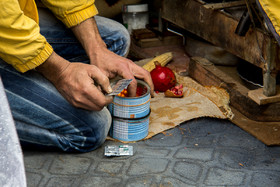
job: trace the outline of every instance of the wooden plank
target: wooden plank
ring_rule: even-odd
[[[194,0],[172,0],[174,1],[167,0],[163,0],[162,5],[162,18],[206,40],[215,45],[223,48],[229,52],[259,67],[263,68],[267,59],[269,54],[266,50],[271,40],[271,36],[264,32],[258,29],[254,29],[254,31],[251,27],[245,36],[240,36],[234,33],[239,21],[232,16],[221,11],[218,11],[205,8],[201,2]],[[279,70],[280,68],[280,63],[277,63],[276,69]],[[276,62],[279,62],[279,55],[275,59]],[[280,54],[279,46],[277,48],[278,54]]]
[[[231,121],[238,126],[247,132],[258,138],[261,141],[267,145],[270,146],[280,145],[280,126],[279,122],[259,122],[248,118],[242,114],[237,110],[234,108],[232,108],[232,112],[233,112],[235,116],[234,117]]]
[[[255,89],[257,90],[252,90],[248,92],[248,96],[259,105],[264,105],[272,103],[280,102],[280,88],[278,85],[277,88],[277,94],[273,96],[267,97],[269,96],[264,95],[263,90],[263,88]]]
[[[148,29],[133,29],[132,32],[132,34],[131,34],[134,39],[138,40],[142,39],[153,38],[157,37],[157,35],[155,33]]]
[[[214,10],[228,8],[235,7],[239,6],[246,5],[245,1],[243,0],[241,1],[234,1],[230,2],[216,3],[209,3],[204,5],[204,7],[208,9],[212,9]]]
[[[230,105],[237,109],[241,113],[248,118],[257,121],[263,121],[267,122],[272,121],[280,121],[280,103],[274,103],[267,105],[259,105],[253,100],[248,96],[249,89],[235,79],[219,69],[214,65],[208,65],[203,62],[200,62],[200,58],[191,58],[189,64],[188,71],[190,76],[201,84],[205,86],[217,86],[223,88],[227,90],[230,96]]]
[[[147,38],[136,40],[133,39],[135,38],[132,38],[134,43],[138,46],[142,48],[156,47],[159,46],[176,45],[182,45],[183,43],[183,38],[179,36],[165,36],[161,39],[157,37],[153,38]]]

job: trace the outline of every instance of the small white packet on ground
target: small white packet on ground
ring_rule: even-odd
[[[105,146],[105,156],[129,156],[133,155],[133,146],[125,145],[107,145],[109,146]]]

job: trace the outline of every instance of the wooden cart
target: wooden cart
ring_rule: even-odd
[[[227,89],[231,96],[231,105],[247,117],[259,121],[280,121],[280,98],[277,91],[276,76],[280,68],[279,58],[280,50],[274,38],[263,29],[250,27],[245,36],[241,36],[235,33],[239,20],[232,15],[223,10],[222,4],[217,4],[213,6],[202,1],[196,0],[162,0],[161,18],[164,20],[188,31],[215,45],[220,47],[233,54],[262,69],[263,71],[263,88],[255,90],[250,90],[225,74],[213,66],[203,66],[192,59],[189,65],[189,72],[191,76],[203,85],[213,85],[220,86]]]

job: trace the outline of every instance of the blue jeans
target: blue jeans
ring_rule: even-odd
[[[68,152],[86,152],[94,150],[104,142],[108,133],[111,123],[111,116],[106,107],[101,111],[89,111],[73,107],[65,100],[51,83],[38,73],[32,70],[23,74],[18,72],[9,65],[0,59],[0,73],[8,100],[16,126],[17,132],[22,145],[24,147],[34,148],[44,150],[51,150],[56,149]],[[85,52],[70,30],[65,28],[63,24],[53,17],[51,13],[44,9],[39,10],[41,34],[45,36],[48,41],[57,53],[70,61],[89,62]],[[96,16],[95,18],[97,22],[99,31],[102,37],[109,49],[119,55],[123,56],[129,51],[130,37],[126,29],[120,24],[109,19]]]

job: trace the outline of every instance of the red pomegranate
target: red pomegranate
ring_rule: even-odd
[[[171,69],[167,67],[162,67],[160,63],[156,62],[155,63],[155,69],[154,69],[150,72],[153,82],[155,91],[164,92],[169,89],[175,86],[176,82],[176,78],[175,75]]]

